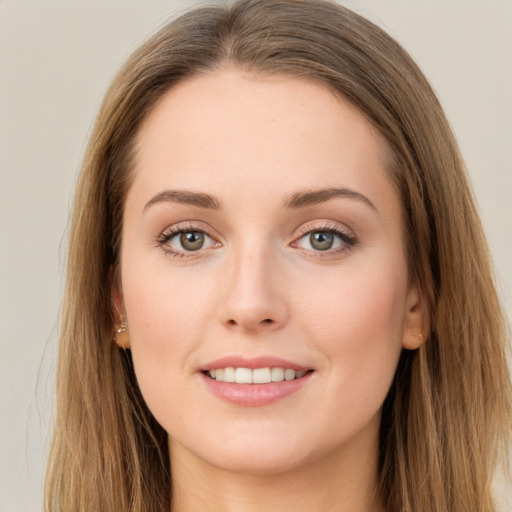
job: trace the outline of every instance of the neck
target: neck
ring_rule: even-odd
[[[320,510],[324,512],[384,512],[377,499],[377,438],[372,449],[368,449],[368,443],[364,447],[352,445],[348,450],[342,448],[319,459],[297,467],[269,474],[257,474],[239,473],[218,468],[195,456],[174,440],[170,440],[171,468],[173,481],[172,512],[264,512],[275,512],[285,510],[297,512]]]

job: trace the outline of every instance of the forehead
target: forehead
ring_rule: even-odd
[[[136,145],[134,187],[145,188],[147,196],[152,189],[165,187],[201,189],[207,187],[211,193],[221,195],[234,187],[239,191],[261,192],[268,198],[269,188],[292,194],[294,190],[328,186],[343,186],[362,187],[370,194],[379,195],[381,186],[390,183],[385,167],[386,144],[380,135],[356,108],[316,81],[284,75],[263,76],[227,69],[196,76],[179,84],[167,92],[152,110],[139,130]],[[267,190],[259,190],[263,182]]]

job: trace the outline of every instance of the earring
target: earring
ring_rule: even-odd
[[[418,344],[416,348],[418,349],[422,346],[423,342],[423,334],[421,333],[419,333],[418,336],[419,339]]]
[[[119,334],[126,332],[127,328],[127,324],[125,320],[122,320],[120,324],[120,328],[118,329],[117,329],[116,333]]]
[[[117,344],[118,344],[118,335],[126,332],[128,327],[127,323],[125,319],[121,314],[120,317],[120,326],[115,332],[115,334],[112,341]]]

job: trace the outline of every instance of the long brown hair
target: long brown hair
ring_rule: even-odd
[[[130,354],[113,344],[114,323],[111,294],[118,259],[124,199],[130,184],[134,139],[141,124],[158,99],[175,84],[201,72],[213,71],[224,65],[263,74],[283,73],[317,80],[352,102],[381,133],[390,149],[389,172],[400,192],[404,211],[404,236],[412,279],[416,279],[430,312],[430,336],[418,351],[403,351],[393,384],[383,408],[379,460],[381,498],[388,512],[495,511],[491,494],[491,479],[500,450],[506,451],[511,433],[511,385],[506,363],[507,331],[495,288],[489,254],[459,151],[441,107],[429,84],[409,55],[380,28],[336,3],[322,0],[242,0],[230,6],[213,6],[196,9],[165,26],[132,55],[116,77],[105,98],[92,133],[76,192],[70,236],[68,270],[60,339],[57,417],[47,476],[45,505],[47,511],[169,511],[172,491],[166,433],[154,419],[142,399],[134,375]]]

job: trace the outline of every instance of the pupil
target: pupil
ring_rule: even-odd
[[[180,239],[181,244],[184,249],[191,251],[195,251],[201,249],[204,243],[204,234],[199,232],[186,232],[181,234]]]
[[[332,246],[334,241],[334,237],[332,233],[326,232],[315,232],[310,235],[310,242],[312,247],[318,250],[329,250]]]

